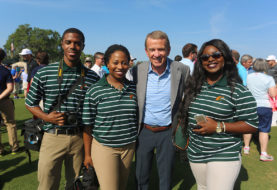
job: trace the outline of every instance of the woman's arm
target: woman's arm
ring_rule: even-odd
[[[87,126],[84,128],[83,135],[84,149],[85,153],[84,164],[87,169],[88,169],[89,165],[93,167],[93,165],[91,155],[91,146],[93,137],[91,135],[91,127],[89,126]]]
[[[277,90],[276,86],[269,88],[268,91],[269,95],[273,98],[273,97],[277,96]]]
[[[255,133],[257,130],[257,128],[255,128],[243,121],[235,121],[237,122],[225,123],[224,121],[225,127],[225,133],[240,134]],[[197,124],[202,127],[199,129],[194,129],[193,131],[202,135],[213,134],[211,133],[216,133],[216,129],[218,124],[217,121],[214,120],[206,116],[207,122],[203,122],[197,123]],[[221,127],[223,127],[222,123],[220,122]]]

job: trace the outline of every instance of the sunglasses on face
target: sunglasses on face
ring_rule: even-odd
[[[214,53],[210,55],[206,54],[201,55],[200,57],[202,61],[209,61],[207,60],[211,57],[215,59],[217,59],[221,57],[222,55],[222,53],[220,52],[214,52]]]

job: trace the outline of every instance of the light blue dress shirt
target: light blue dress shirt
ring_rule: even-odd
[[[241,65],[240,61],[236,66],[237,66],[239,76],[240,76],[243,82],[243,85],[246,86],[247,76],[248,75],[247,71],[245,67]]]
[[[145,101],[144,114],[143,123],[154,126],[166,126],[170,124],[171,124],[171,77],[169,60],[167,58],[167,66],[164,72],[160,75],[153,71],[150,63],[149,61],[148,81],[147,79],[146,95]]]

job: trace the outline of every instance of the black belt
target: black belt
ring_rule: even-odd
[[[46,131],[47,133],[56,134],[60,134],[71,135],[75,135],[80,133],[83,131],[78,127],[75,127],[71,128],[64,129],[60,128],[56,128],[50,129]]]

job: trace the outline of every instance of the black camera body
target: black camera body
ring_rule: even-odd
[[[65,112],[64,117],[64,125],[77,125],[78,123],[77,112]]]

